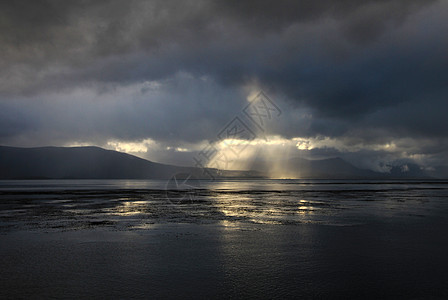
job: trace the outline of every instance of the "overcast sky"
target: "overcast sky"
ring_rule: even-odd
[[[448,164],[448,1],[396,0],[218,1],[0,1],[0,144],[12,146],[55,146],[94,145],[131,153],[155,161],[193,166],[193,157],[211,141],[215,141],[224,127],[237,116],[244,121],[244,109],[261,89],[280,110],[261,130],[246,120],[255,137],[240,158],[245,160],[257,155],[267,159],[291,157],[320,158],[339,156],[359,166],[382,170],[389,164],[412,160],[427,168]]]

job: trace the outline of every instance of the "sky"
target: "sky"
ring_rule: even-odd
[[[282,160],[294,157],[313,159],[340,157],[359,167],[386,172],[395,164],[413,161],[429,171],[448,164],[448,1],[387,0],[217,1],[37,1],[0,1],[0,145],[25,147],[93,145],[129,153],[154,161],[182,165],[195,165],[195,158],[213,147],[219,155],[233,156],[223,168],[249,169],[255,160]],[[246,130],[246,136],[228,135],[242,130]],[[260,126],[261,114],[265,122]]]

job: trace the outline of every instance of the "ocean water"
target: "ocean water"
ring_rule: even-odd
[[[0,181],[0,297],[39,298],[58,297],[181,298],[387,298],[401,299],[448,298],[448,181],[282,180],[157,181],[133,180],[34,180],[30,181]]]
[[[153,224],[174,223],[228,223],[297,225],[306,223],[338,226],[357,225],[379,222],[417,222],[423,218],[444,219],[448,208],[448,181],[379,181],[281,180],[245,180],[191,181],[186,184],[173,185],[168,181],[120,180],[48,180],[46,181],[0,181],[0,230],[7,231],[14,228],[27,230],[44,229],[51,231],[69,230],[102,226],[123,230],[142,228]]]

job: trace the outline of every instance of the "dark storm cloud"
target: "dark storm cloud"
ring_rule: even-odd
[[[147,138],[179,144],[213,138],[214,134],[245,105],[245,92],[251,86],[263,88],[286,108],[282,117],[272,129],[272,133],[289,138],[297,136],[330,136],[365,144],[384,143],[397,138],[434,139],[430,147],[413,148],[412,152],[441,153],[448,130],[447,111],[448,54],[447,25],[448,5],[441,1],[399,0],[383,1],[364,0],[320,1],[304,0],[300,1],[4,1],[0,3],[0,142],[32,145],[36,143],[61,144],[72,141],[87,141],[101,143],[110,139],[136,140]],[[151,82],[161,84],[162,88],[145,90]]]
[[[48,87],[56,78],[60,86],[60,75],[64,75],[64,83],[69,85],[81,78],[100,81],[131,81],[163,78],[180,70],[213,74],[220,79],[232,83],[270,70],[259,66],[272,50],[278,52],[285,46],[285,40],[275,41],[281,43],[276,47],[265,49],[268,53],[256,54],[259,46],[266,48],[264,37],[270,34],[278,34],[294,25],[314,21],[313,26],[319,26],[318,20],[335,17],[343,33],[358,40],[372,40],[389,27],[389,23],[401,22],[410,13],[429,1],[394,1],[177,1],[26,1],[2,2],[0,10],[1,18],[1,53],[4,72],[10,72],[13,76],[7,80],[14,92]],[[249,55],[257,55],[259,60],[252,65],[247,61]],[[284,68],[281,62],[273,60],[274,68]],[[137,68],[142,62],[145,70]],[[290,58],[294,61],[294,53],[290,53]],[[43,75],[36,79],[37,72]],[[299,40],[292,47],[300,45]]]
[[[253,30],[263,32],[268,32],[274,30],[279,30],[292,24],[300,22],[312,21],[320,18],[329,17],[333,17],[341,21],[346,32],[352,37],[360,41],[365,41],[374,38],[387,28],[388,23],[398,23],[404,20],[407,14],[423,5],[427,5],[430,1],[408,1],[404,0],[394,1],[370,0],[358,1],[346,0],[338,1],[326,0],[316,1],[310,0],[296,1],[292,0],[280,1],[270,1],[266,0],[258,1],[235,1],[219,1],[217,5],[219,11],[223,11],[227,17],[237,20]]]

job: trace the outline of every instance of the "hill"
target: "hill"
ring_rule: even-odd
[[[215,178],[284,178],[355,179],[430,178],[416,165],[410,164],[392,167],[389,173],[381,173],[358,168],[340,158],[334,158],[319,160],[309,160],[301,158],[295,158],[274,162],[259,162],[252,167],[258,171],[243,171],[221,170],[209,168],[205,169],[190,167],[183,167],[158,163],[150,161],[128,154],[96,147],[54,147],[24,148],[0,146],[0,179],[167,179],[176,174],[190,174],[199,179],[210,179],[209,173]]]
[[[204,177],[203,170],[199,168],[192,168],[161,164],[153,162],[131,155],[111,150],[107,150],[97,147],[56,147],[22,148],[0,146],[0,179],[167,179],[177,173],[185,173],[192,174],[198,177]],[[207,170],[217,176],[218,171],[214,169]]]

